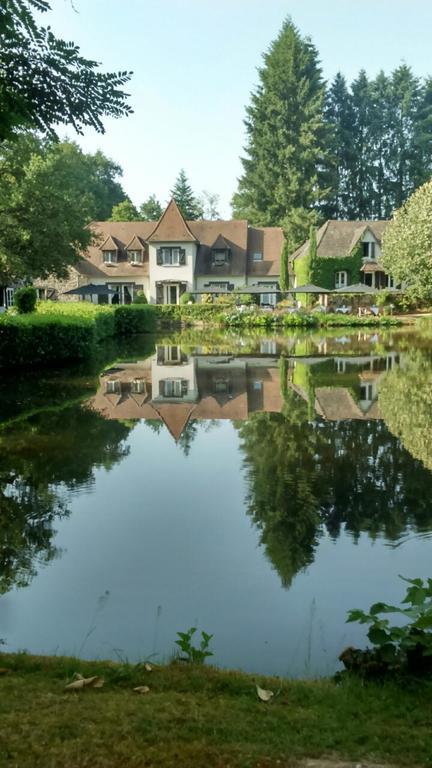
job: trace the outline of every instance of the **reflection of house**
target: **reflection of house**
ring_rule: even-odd
[[[178,304],[182,294],[187,291],[223,290],[247,286],[261,286],[277,289],[280,269],[280,259],[283,243],[283,233],[280,227],[255,228],[249,226],[247,220],[219,221],[185,221],[173,199],[158,222],[97,222],[91,225],[99,241],[89,247],[84,259],[71,271],[71,278],[63,290],[88,284],[105,285],[113,290],[114,294],[99,296],[99,301],[124,304],[130,304],[137,292],[143,291],[150,303],[165,304]],[[52,282],[37,281],[37,286],[42,290],[52,286]],[[57,283],[57,293],[63,289]]]
[[[360,282],[377,289],[395,287],[392,279],[385,271],[380,262],[381,252],[381,238],[389,221],[344,221],[328,220],[317,232],[317,254],[318,258],[317,273],[313,275],[313,282],[329,289],[340,288]],[[297,285],[305,282],[301,275],[303,261],[309,250],[309,241],[307,241],[290,256],[290,261]]]
[[[389,353],[383,356],[352,358],[334,358],[324,364],[317,363],[309,367],[305,361],[295,363],[291,371],[291,386],[305,401],[313,403],[316,413],[327,420],[354,420],[380,419],[378,395],[379,383],[385,373],[393,368],[399,361],[398,353]],[[333,366],[331,370],[320,372],[320,368],[325,367],[330,361]],[[308,369],[306,376],[304,369],[306,365]],[[339,386],[338,379],[342,380]]]
[[[154,356],[143,361],[121,364],[102,373],[99,390],[91,402],[91,407],[98,411],[107,419],[141,419],[162,421],[177,441],[190,420],[247,420],[254,412],[281,412],[283,405],[278,359],[274,357],[217,355],[186,355],[179,345],[159,345]],[[290,360],[288,382],[292,389],[308,403],[312,401],[316,413],[323,418],[331,420],[379,418],[378,403],[378,384],[384,372],[398,361],[394,352],[381,357],[340,358],[314,359]]]

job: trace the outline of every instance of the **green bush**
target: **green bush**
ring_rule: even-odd
[[[133,304],[135,305],[140,304],[148,304],[148,302],[144,292],[142,291],[138,291],[133,300]]]
[[[18,288],[14,293],[14,305],[17,309],[19,314],[28,314],[34,311],[37,303],[37,290],[32,286],[24,286],[26,287]]]
[[[8,368],[13,365],[20,366],[26,366],[39,365],[46,362],[54,363],[87,357],[93,352],[97,340],[97,336],[95,323],[88,319],[80,318],[69,318],[65,316],[52,317],[34,313],[14,316],[3,316],[0,321],[0,365],[5,364]]]
[[[154,332],[156,329],[156,321],[158,308],[153,305],[137,305],[121,305],[116,307],[114,311],[115,327],[115,333],[121,335],[129,335]]]
[[[181,295],[180,299],[180,303],[181,305],[190,304],[195,304],[195,299],[194,295],[189,292],[186,292]]]

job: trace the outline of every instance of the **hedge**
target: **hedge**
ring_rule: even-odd
[[[136,305],[121,305],[116,307],[114,311],[115,333],[121,335],[129,335],[152,332],[156,331],[157,307],[147,304],[138,304]]]
[[[26,315],[7,315],[0,320],[0,367],[9,367],[13,365],[36,365],[46,362],[62,362],[66,360],[83,358],[91,354],[98,339],[98,326],[94,321],[82,318],[69,318],[65,316],[52,317],[34,314]]]

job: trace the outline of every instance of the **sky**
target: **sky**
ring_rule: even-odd
[[[230,217],[230,200],[241,172],[240,158],[245,141],[244,123],[245,107],[258,80],[257,72],[263,53],[276,36],[285,18],[290,16],[303,34],[310,36],[318,49],[325,78],[329,80],[340,70],[351,81],[362,67],[373,77],[381,68],[388,72],[404,61],[420,76],[432,74],[432,53],[430,43],[432,28],[432,0],[51,0],[52,12],[43,16],[44,25],[50,24],[54,33],[79,45],[82,55],[101,62],[105,71],[132,70],[133,76],[127,88],[134,113],[128,118],[105,120],[106,133],[100,136],[92,128],[79,138],[68,128],[60,135],[76,140],[86,152],[100,149],[123,167],[123,187],[137,206],[153,192],[165,204],[180,168],[184,168],[196,193],[207,190],[220,195],[219,211],[223,217]]]

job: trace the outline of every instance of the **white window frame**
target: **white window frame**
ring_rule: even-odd
[[[335,273],[335,287],[338,288],[346,287],[348,284],[348,272],[345,270],[340,270]],[[343,276],[343,278],[341,281],[341,276]]]
[[[373,261],[377,258],[375,253],[376,249],[376,245],[375,241],[364,240],[362,244],[363,244],[363,250],[365,245],[367,245],[367,254],[363,256],[363,259]]]
[[[226,264],[227,262],[227,251],[225,250],[215,250],[214,252],[213,250],[212,261],[214,266],[222,266]]]
[[[104,250],[103,253],[103,260],[105,264],[113,264],[117,263],[117,251],[115,250]]]
[[[180,266],[180,259],[181,251],[180,247],[161,247],[161,256],[162,266]]]
[[[183,389],[183,380],[181,379],[171,378],[173,379],[163,379],[163,396],[167,398],[181,398],[184,396]]]
[[[4,299],[5,303],[5,308],[8,309],[13,306],[14,300],[14,288],[10,287],[6,287],[5,290],[5,295]]]
[[[128,251],[128,253],[130,260],[131,264],[141,264],[143,261],[143,254],[142,250],[130,250],[132,251]]]
[[[110,379],[112,380],[107,380],[106,385],[106,394],[119,394],[121,390],[121,382],[118,380],[114,380]]]
[[[145,393],[146,389],[146,384],[144,379],[134,379],[131,383],[131,392],[134,394],[141,394]]]

